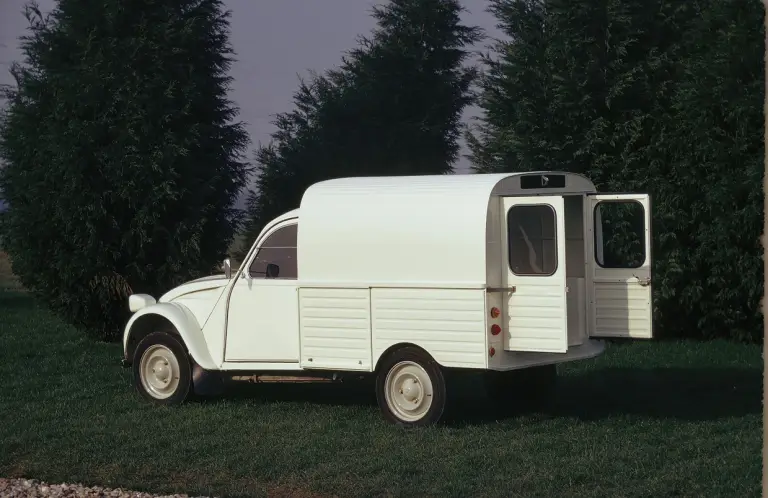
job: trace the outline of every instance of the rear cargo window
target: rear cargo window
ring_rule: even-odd
[[[623,269],[632,269],[641,267],[646,262],[645,243],[645,209],[638,201],[603,201],[597,204],[594,211],[595,260],[599,266],[604,268]]]
[[[556,214],[554,209],[549,205],[523,205],[510,207],[507,215],[508,255],[510,270],[517,275],[538,275],[545,276],[554,274],[557,268]]]
[[[253,278],[297,279],[297,224],[293,224],[278,229],[265,239],[249,268],[249,274]],[[268,268],[269,264],[273,265],[269,271],[277,271],[277,276],[268,274]]]

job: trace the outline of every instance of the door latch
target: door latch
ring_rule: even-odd
[[[649,277],[642,278],[638,277],[636,277],[638,280],[639,285],[640,285],[644,287],[649,286],[651,282],[651,278]]]

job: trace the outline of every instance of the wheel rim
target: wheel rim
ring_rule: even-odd
[[[140,372],[142,385],[146,392],[156,399],[165,399],[173,395],[178,388],[180,376],[180,368],[178,360],[173,352],[167,347],[163,345],[153,345],[148,348],[142,356],[140,363]]]
[[[385,400],[390,411],[400,419],[406,421],[416,421],[424,417],[431,407],[433,400],[433,387],[431,379],[426,370],[415,362],[404,361],[397,364],[390,369],[385,380]]]

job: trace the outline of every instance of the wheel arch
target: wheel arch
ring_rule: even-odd
[[[217,368],[211,356],[199,325],[190,311],[180,304],[174,303],[158,303],[143,309],[134,314],[126,325],[123,342],[125,362],[129,365],[133,360],[133,355],[137,346],[142,339],[152,332],[161,331],[169,333],[180,339],[193,361],[205,370],[216,370]]]
[[[390,356],[397,351],[406,348],[412,348],[417,349],[420,351],[432,360],[439,364],[431,354],[424,348],[414,343],[408,342],[400,342],[390,346],[381,353],[376,360],[375,366],[373,372],[378,373],[383,362]]]

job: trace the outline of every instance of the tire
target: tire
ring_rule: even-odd
[[[485,383],[486,391],[493,404],[502,409],[507,410],[513,407],[517,409],[532,406],[541,406],[552,399],[557,385],[557,364],[530,367],[509,371],[487,371],[485,375]]]
[[[192,379],[192,366],[190,358],[182,342],[175,336],[166,332],[153,332],[140,341],[135,351],[133,361],[133,372],[134,382],[139,393],[143,398],[156,404],[167,405],[180,404],[193,394]]]
[[[412,347],[405,347],[390,354],[382,363],[376,378],[376,395],[378,404],[385,420],[403,427],[421,427],[435,424],[442,418],[446,404],[446,384],[442,369],[432,358],[420,349]]]

